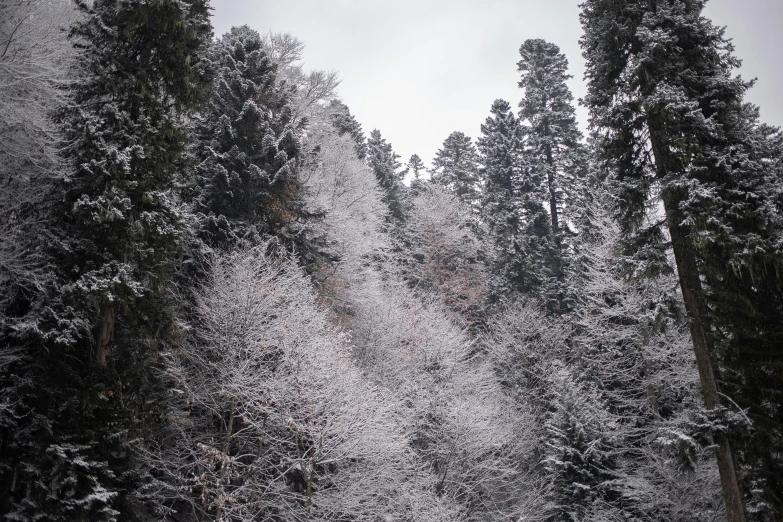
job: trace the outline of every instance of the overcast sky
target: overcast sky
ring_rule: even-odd
[[[404,161],[417,152],[428,165],[445,138],[456,129],[476,138],[494,99],[503,97],[515,107],[521,96],[516,68],[520,44],[527,38],[542,38],[558,45],[568,58],[574,78],[569,82],[576,99],[585,94],[583,78],[584,64],[578,42],[581,32],[577,0],[213,0],[215,34],[221,35],[234,25],[246,24],[261,32],[288,32],[305,42],[305,67],[338,71],[341,78],[340,95],[368,134],[377,127]],[[763,121],[783,126],[783,70],[781,56],[783,45],[783,0],[711,0],[705,12],[716,24],[727,26],[727,35],[734,40],[737,56],[745,60],[740,73],[746,78],[759,78],[748,99],[760,106]],[[577,107],[581,130],[586,128],[587,112]]]

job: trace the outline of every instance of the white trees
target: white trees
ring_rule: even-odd
[[[586,271],[580,292],[583,300],[572,320],[545,317],[543,311],[527,303],[518,304],[490,321],[490,338],[484,343],[493,355],[497,371],[509,396],[529,408],[536,421],[545,427],[538,431],[537,462],[530,462],[535,472],[548,484],[540,512],[559,520],[625,520],[632,516],[642,520],[706,520],[721,513],[715,465],[705,458],[708,449],[700,445],[699,423],[707,420],[698,407],[698,378],[686,335],[677,317],[680,307],[677,295],[670,295],[675,282],[668,276],[641,285],[622,278],[616,256],[617,228],[599,207],[595,211],[592,233],[594,240],[581,247]]]
[[[439,502],[424,502],[428,488],[419,475],[419,465],[407,442],[407,433],[399,428],[398,412],[402,409],[395,397],[369,383],[353,363],[347,338],[328,322],[326,314],[318,308],[309,282],[292,260],[268,258],[258,249],[228,254],[212,262],[206,285],[195,293],[190,333],[172,356],[168,371],[179,406],[172,419],[172,428],[163,455],[150,451],[161,484],[170,485],[161,490],[162,508],[220,520],[235,521],[268,517],[273,520],[377,520],[392,514],[395,520],[414,520],[423,512],[438,520]]]
[[[48,278],[44,265],[46,261],[41,248],[43,204],[50,196],[49,190],[53,181],[67,173],[58,154],[62,139],[53,120],[54,113],[68,102],[67,88],[72,80],[68,75],[75,52],[67,41],[67,26],[76,16],[74,6],[66,0],[47,2],[27,0],[0,3],[0,188],[0,288],[0,324],[5,323],[7,307],[16,294],[12,290],[21,291],[28,294],[43,284]]]
[[[481,259],[486,246],[481,237],[485,235],[484,227],[475,221],[471,208],[461,201],[457,195],[438,184],[426,184],[414,197],[408,225],[413,239],[413,254],[419,263],[414,271],[420,285],[430,289],[451,309],[457,312],[467,320],[477,315],[487,294],[485,269]]]
[[[481,245],[469,228],[469,213],[453,196],[438,188],[425,191],[412,209],[410,231],[420,240],[428,277],[439,279],[443,289],[417,293],[404,282],[388,237],[383,231],[386,208],[374,174],[357,158],[354,142],[347,137],[337,138],[333,127],[315,124],[308,136],[309,146],[317,152],[316,159],[304,173],[310,205],[324,215],[321,228],[338,257],[320,288],[328,303],[337,304],[335,317],[351,334],[353,355],[368,375],[400,406],[398,421],[425,472],[420,470],[404,480],[424,481],[432,501],[440,498],[459,520],[506,520],[509,513],[521,514],[527,476],[523,456],[531,446],[525,412],[505,397],[486,358],[443,302],[452,299],[480,300],[482,274],[474,264]],[[469,281],[459,270],[473,265],[475,280]],[[430,520],[427,516],[418,513],[417,519]]]

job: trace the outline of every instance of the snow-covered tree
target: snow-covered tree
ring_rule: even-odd
[[[406,171],[414,176],[410,181],[409,190],[410,188],[410,196],[414,197],[420,193],[429,182],[429,180],[422,179],[422,174],[427,172],[426,166],[417,154],[413,154],[406,165]]]
[[[30,372],[37,353],[25,344],[35,338],[42,325],[48,298],[57,286],[48,249],[51,244],[58,184],[70,171],[58,153],[64,139],[55,121],[56,113],[69,103],[70,70],[79,55],[67,40],[68,27],[76,15],[75,7],[69,2],[42,2],[30,0],[0,3],[0,143],[0,280],[0,413],[0,423],[3,431],[0,455],[0,514],[5,514],[13,503],[13,484],[21,463],[19,455],[27,451],[41,450],[26,430],[32,427],[28,417],[30,404],[35,402],[37,385]]]
[[[301,174],[308,214],[324,216],[313,225],[313,233],[326,238],[326,247],[335,261],[319,265],[317,275],[322,296],[326,297],[335,310],[342,310],[340,290],[356,274],[363,272],[367,263],[389,248],[388,238],[381,233],[389,211],[383,199],[383,192],[379,186],[370,167],[359,158],[353,139],[333,127],[331,109],[326,109],[323,114],[314,119],[308,130],[308,138],[304,144],[307,157],[311,159],[304,163]]]
[[[771,376],[780,364],[781,336],[770,324],[781,322],[781,278],[773,266],[779,266],[780,219],[776,204],[780,186],[768,157],[774,134],[759,129],[755,112],[742,101],[750,84],[732,74],[739,64],[723,31],[703,16],[704,1],[669,1],[612,3],[592,0],[583,4],[582,21],[585,31],[582,44],[587,62],[588,94],[586,98],[594,128],[600,133],[603,158],[612,174],[610,180],[631,261],[644,264],[660,259],[667,233],[670,239],[689,323],[707,409],[737,407],[724,397],[730,392],[733,402],[752,410],[759,428],[753,437],[735,436],[720,429],[714,436],[729,522],[748,520],[734,451],[739,448],[753,478],[744,482],[764,494],[752,503],[760,510],[781,511],[780,488],[783,466],[766,450],[780,440],[766,427],[779,423],[782,409],[761,406],[780,402],[779,394],[761,391],[779,389],[779,380]],[[738,361],[753,361],[748,367]]]
[[[339,100],[334,100],[330,102],[329,107],[333,124],[338,131],[339,135],[349,134],[355,143],[356,151],[359,158],[363,160],[367,157],[367,145],[365,136],[362,130],[361,125],[350,112],[349,107]]]
[[[406,187],[401,183],[404,176],[398,156],[393,150],[392,145],[383,138],[379,130],[375,129],[371,133],[370,137],[367,142],[367,160],[374,173],[378,183],[384,192],[384,199],[390,210],[390,217],[398,223],[405,222],[406,204]]]
[[[319,159],[303,172],[312,202],[323,211],[322,227],[341,260],[330,268],[328,283],[321,286],[322,294],[333,307],[335,319],[351,333],[353,355],[369,377],[400,401],[401,430],[411,434],[410,445],[423,467],[417,476],[428,484],[428,492],[449,508],[455,519],[478,520],[501,520],[509,514],[522,514],[529,500],[525,469],[518,455],[527,455],[531,444],[525,412],[505,398],[491,369],[452,313],[444,309],[440,298],[422,291],[414,292],[404,281],[391,247],[393,242],[384,229],[385,204],[374,173],[360,164],[348,137],[337,138],[331,125],[324,125],[307,136]],[[440,203],[444,210],[442,218],[460,208],[454,195]],[[433,240],[432,248],[441,247],[457,254],[458,247]],[[425,225],[424,206],[420,206],[417,230]],[[457,226],[442,224],[445,230],[460,234]],[[464,245],[469,253],[475,246],[472,241]]]
[[[576,311],[572,347],[574,371],[595,389],[594,395],[612,419],[613,453],[617,458],[615,485],[619,493],[613,505],[626,512],[656,520],[707,520],[722,513],[717,468],[695,420],[704,417],[699,399],[698,375],[673,275],[629,281],[625,276],[618,254],[619,229],[609,216],[602,198],[596,193],[590,241],[580,236],[583,267],[583,280],[580,303]]]
[[[489,231],[491,246],[488,262],[490,298],[493,302],[531,292],[539,287],[546,279],[546,254],[549,232],[549,218],[542,204],[544,199],[534,192],[534,187],[523,174],[522,154],[522,130],[507,101],[497,99],[492,105],[491,114],[481,127],[482,134],[478,140],[478,149],[481,155],[481,167],[480,172],[483,188],[481,205],[483,219]]]
[[[0,121],[0,205],[0,330],[4,330],[30,314],[34,314],[36,296],[40,296],[42,288],[51,282],[51,271],[47,267],[45,246],[50,239],[47,235],[53,186],[68,173],[58,153],[63,139],[54,121],[55,113],[68,103],[68,88],[71,84],[69,72],[77,53],[67,41],[68,26],[77,13],[69,2],[41,2],[27,0],[3,3],[0,7]]]
[[[433,167],[431,178],[433,182],[441,184],[454,192],[457,197],[469,207],[478,209],[480,193],[478,170],[479,168],[477,151],[472,139],[461,132],[455,130],[444,141],[433,160]]]
[[[442,298],[447,307],[457,312],[470,322],[477,320],[486,296],[486,275],[483,263],[484,243],[481,238],[481,228],[477,232],[472,211],[456,194],[438,184],[428,184],[414,197],[408,226],[413,238],[413,255],[420,263],[415,270],[418,285],[432,289],[434,294]]]
[[[269,258],[262,247],[222,255],[211,262],[204,286],[195,295],[189,336],[173,353],[167,370],[177,407],[172,416],[172,424],[158,441],[163,451],[147,450],[157,479],[159,511],[178,514],[180,520],[244,520],[262,517],[285,520],[308,520],[381,519],[387,515],[399,520],[411,520],[411,502],[426,515],[438,520],[439,505],[432,497],[428,508],[421,507],[429,493],[419,477],[417,463],[404,434],[397,429],[396,398],[369,383],[353,362],[347,337],[337,331],[317,304],[311,283],[292,260]]]
[[[417,154],[412,154],[408,162],[405,167],[412,173],[414,180],[418,180],[422,177],[422,173],[426,171],[426,167],[421,159]]]
[[[261,35],[246,26],[234,28],[213,43],[209,57],[214,76],[210,101],[205,111],[194,123],[194,154],[196,163],[193,174],[186,182],[186,192],[200,218],[201,235],[209,246],[227,246],[242,240],[259,241],[262,234],[286,235],[296,218],[297,162],[300,152],[300,128],[294,124],[290,91],[277,82],[278,67],[265,52]]]
[[[574,377],[562,368],[552,379],[551,392],[551,407],[553,411],[546,425],[546,451],[543,462],[553,486],[553,507],[557,514],[555,519],[570,522],[585,520],[585,514],[590,508],[606,513],[612,511],[611,503],[618,495],[615,479],[616,457],[611,439],[614,432],[603,417],[600,409],[595,407],[598,402],[590,392],[574,384]],[[595,504],[604,504],[600,508]]]
[[[282,88],[291,89],[289,103],[292,113],[291,119],[294,124],[301,122],[305,124],[319,105],[335,101],[337,87],[340,83],[336,71],[310,70],[305,70],[302,61],[302,54],[305,47],[304,43],[289,33],[270,33],[262,37],[262,46],[267,56],[278,68],[278,78]]]
[[[586,158],[576,122],[572,95],[565,82],[572,77],[567,74],[568,62],[557,46],[539,39],[525,41],[520,48],[521,59],[517,65],[521,75],[519,86],[525,93],[520,105],[519,117],[523,127],[525,139],[524,155],[527,168],[525,172],[536,198],[543,192],[547,196],[550,222],[551,242],[554,247],[550,256],[552,280],[546,283],[544,293],[551,309],[560,312],[565,312],[574,307],[573,292],[568,290],[566,280],[572,278],[570,262],[572,252],[570,247],[573,234],[573,219],[569,220],[580,201],[581,179],[584,175]]]
[[[624,520],[629,517],[650,520],[709,520],[722,514],[719,498],[718,475],[703,428],[711,423],[698,404],[698,377],[671,275],[654,280],[628,282],[623,274],[616,246],[621,232],[600,205],[604,198],[596,197],[590,241],[580,238],[584,269],[581,298],[574,314],[567,318],[547,317],[544,311],[524,301],[489,319],[489,335],[483,344],[492,355],[496,371],[509,397],[530,409],[534,421],[548,428],[536,434],[541,443],[533,448],[534,455],[540,455],[540,467],[531,466],[531,474],[548,485],[540,491],[542,501],[535,509],[542,517],[575,516],[581,520]],[[596,489],[580,489],[585,496],[577,495],[578,483],[566,478],[580,469],[599,478]],[[607,474],[594,474],[597,468],[579,459],[595,450],[612,462]],[[587,438],[595,443],[594,447],[584,445]]]
[[[14,483],[1,508],[17,520],[115,520],[129,511],[138,487],[139,472],[127,444],[141,424],[153,421],[160,404],[151,370],[162,342],[170,336],[173,314],[168,292],[171,270],[180,243],[180,216],[170,194],[187,136],[183,122],[202,96],[201,62],[211,31],[205,1],[156,2],[103,0],[77,3],[81,13],[70,33],[80,52],[72,89],[72,101],[59,119],[67,142],[62,152],[68,175],[59,178],[50,221],[55,240],[48,244],[58,288],[47,295],[45,314],[24,345],[29,357],[22,382],[31,390],[23,405],[26,422],[13,432],[4,461],[13,471]]]

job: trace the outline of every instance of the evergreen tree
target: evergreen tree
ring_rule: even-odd
[[[353,139],[356,145],[356,151],[359,158],[363,160],[367,157],[367,145],[365,137],[360,124],[350,112],[349,107],[339,100],[331,100],[329,107],[331,114],[331,120],[338,132],[340,136],[347,134]]]
[[[481,155],[480,175],[484,189],[482,197],[482,216],[488,227],[492,248],[489,258],[490,302],[496,302],[502,298],[512,298],[520,294],[528,293],[539,287],[545,277],[545,261],[544,249],[547,238],[549,218],[541,203],[542,199],[536,196],[534,188],[523,175],[524,170],[521,165],[522,133],[519,123],[511,110],[509,103],[503,100],[496,100],[492,105],[491,114],[481,127],[482,136],[478,139],[478,149]]]
[[[521,59],[517,65],[522,77],[518,86],[526,91],[521,102],[519,116],[525,132],[525,157],[531,183],[541,186],[534,187],[537,194],[544,191],[549,204],[549,211],[552,251],[550,268],[554,277],[543,294],[551,309],[563,312],[573,308],[573,297],[566,287],[570,274],[571,241],[574,234],[569,225],[569,219],[574,212],[580,189],[579,180],[583,175],[585,156],[576,122],[572,95],[565,82],[572,77],[567,74],[568,62],[557,46],[539,39],[525,41],[520,48]]]
[[[554,383],[551,398],[553,412],[546,426],[546,455],[543,461],[552,481],[554,506],[557,520],[565,522],[577,522],[587,519],[590,511],[603,513],[602,519],[609,519],[610,504],[618,495],[613,481],[616,459],[609,439],[611,431],[602,417],[602,411],[596,407],[597,400],[589,401],[590,394],[572,384],[573,375],[558,376],[559,382]]]
[[[410,158],[406,166],[409,171],[413,173],[414,179],[419,180],[422,173],[426,171],[426,167],[421,159],[417,154],[413,154]]]
[[[421,179],[422,172],[426,172],[426,167],[421,159],[417,154],[413,154],[406,165],[406,171],[413,174],[413,178],[410,183],[410,191],[411,197],[414,197],[421,193],[428,181]]]
[[[749,83],[731,75],[739,63],[722,31],[702,16],[703,1],[672,0],[613,2],[590,0],[583,5],[582,20],[585,31],[582,43],[588,63],[589,92],[586,101],[595,127],[601,131],[603,156],[612,169],[611,183],[626,243],[636,251],[630,259],[638,273],[649,272],[649,265],[664,259],[662,224],[668,228],[685,306],[691,320],[691,333],[707,409],[735,409],[733,402],[749,410],[756,426],[753,437],[732,437],[720,429],[714,436],[729,522],[748,520],[732,447],[738,448],[752,475],[745,485],[763,494],[752,503],[755,518],[780,520],[783,506],[779,493],[783,484],[783,463],[770,448],[780,447],[781,403],[780,369],[783,358],[783,340],[779,327],[782,319],[779,241],[781,227],[775,199],[779,193],[779,181],[769,167],[774,164],[775,133],[757,124],[755,111],[742,102]],[[665,217],[657,216],[655,194],[660,194]],[[734,400],[723,401],[729,391]]]
[[[214,77],[211,96],[207,109],[194,125],[194,153],[197,164],[188,188],[195,212],[199,213],[202,239],[210,246],[227,246],[243,239],[257,243],[263,234],[292,235],[291,228],[297,214],[297,162],[300,152],[300,128],[292,123],[292,114],[289,104],[290,92],[277,82],[277,67],[265,53],[260,35],[248,26],[233,28],[214,43],[209,55]]]
[[[142,470],[136,466],[129,443],[144,423],[156,421],[160,406],[154,369],[158,350],[169,336],[174,318],[168,290],[173,260],[180,246],[180,218],[170,193],[185,144],[184,116],[202,100],[201,58],[211,33],[205,0],[160,1],[120,0],[76,2],[83,15],[71,32],[83,62],[73,94],[74,104],[61,118],[68,144],[63,152],[71,174],[61,182],[62,195],[53,215],[59,240],[52,245],[52,258],[60,286],[51,295],[44,319],[20,341],[27,355],[24,366],[17,367],[25,422],[4,438],[7,468],[13,478],[2,509],[12,520],[114,520],[127,515],[130,502],[137,501]]]
[[[471,138],[456,130],[445,139],[441,148],[437,152],[433,162],[434,167],[431,178],[433,182],[440,183],[453,192],[466,204],[473,208],[477,206],[480,196],[478,174],[478,156],[476,148]]]
[[[379,129],[373,130],[367,143],[368,147],[367,161],[372,169],[378,182],[384,193],[384,199],[390,210],[390,218],[400,224],[405,221],[406,201],[406,189],[402,182],[405,172],[400,170],[399,156],[394,152],[392,147],[381,135]]]

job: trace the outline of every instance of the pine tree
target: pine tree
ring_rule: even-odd
[[[470,137],[459,131],[454,131],[444,141],[442,147],[437,152],[433,162],[434,167],[431,178],[433,182],[442,184],[457,195],[463,202],[473,208],[477,207],[480,196],[478,174],[478,156],[476,148]]]
[[[549,205],[549,211],[552,253],[551,257],[553,278],[544,293],[551,309],[562,312],[573,308],[573,296],[566,289],[566,279],[572,280],[570,272],[571,242],[574,233],[569,224],[579,196],[579,179],[584,176],[585,157],[580,133],[577,127],[572,95],[565,82],[572,77],[567,74],[568,62],[557,46],[539,39],[525,41],[520,48],[521,59],[517,65],[522,77],[518,86],[526,91],[520,105],[519,117],[524,129],[525,139],[524,153],[531,183],[537,184],[536,193],[545,192]]]
[[[233,28],[212,45],[209,56],[214,77],[211,98],[205,112],[194,124],[194,152],[196,163],[189,189],[194,209],[200,216],[202,237],[209,246],[227,246],[242,240],[257,243],[263,234],[288,235],[297,213],[297,162],[300,151],[300,128],[292,123],[292,114],[289,104],[290,92],[277,82],[277,67],[265,53],[260,35],[248,26]]]
[[[173,312],[168,285],[181,240],[179,215],[170,193],[185,145],[184,117],[203,99],[201,58],[211,33],[207,2],[199,0],[161,1],[101,0],[76,3],[83,15],[71,32],[83,62],[73,94],[74,104],[62,117],[63,132],[69,141],[63,153],[71,171],[60,185],[61,195],[53,217],[58,241],[51,245],[52,262],[60,287],[50,295],[45,320],[23,340],[29,364],[18,378],[26,388],[24,411],[27,421],[5,439],[15,483],[3,508],[13,520],[117,520],[135,499],[143,472],[135,465],[130,445],[141,424],[155,422],[160,406],[154,369],[158,350],[172,332]]]
[[[478,149],[481,155],[480,175],[484,189],[482,199],[482,216],[488,227],[492,245],[492,251],[489,257],[490,291],[490,302],[496,302],[503,298],[511,298],[528,293],[539,287],[545,278],[545,249],[548,232],[549,217],[529,181],[525,179],[524,170],[521,164],[522,132],[518,121],[511,110],[509,103],[503,100],[496,100],[492,105],[491,114],[481,127],[482,136],[478,140]]]
[[[402,183],[404,172],[400,170],[399,156],[393,150],[392,146],[381,135],[379,129],[373,130],[367,143],[368,147],[367,161],[372,169],[379,184],[384,192],[384,199],[390,210],[390,218],[400,224],[405,221],[406,203],[406,189]]]
[[[775,202],[780,188],[767,158],[774,153],[774,136],[756,123],[754,111],[743,103],[743,97],[750,84],[731,74],[739,64],[723,31],[701,15],[704,1],[665,0],[616,3],[592,0],[583,4],[582,21],[585,31],[582,43],[588,63],[589,92],[586,101],[591,111],[593,125],[601,132],[604,159],[612,169],[611,183],[626,242],[636,250],[630,261],[645,264],[662,258],[663,224],[668,228],[685,306],[690,317],[691,333],[707,409],[721,411],[736,407],[724,398],[729,391],[735,403],[750,409],[756,426],[754,438],[733,439],[720,430],[714,437],[729,522],[748,520],[732,447],[738,448],[751,473],[751,488],[764,491],[756,509],[769,511],[755,516],[780,519],[783,503],[778,494],[783,483],[783,465],[769,450],[780,443],[781,402],[779,369],[783,360],[783,339],[778,326],[783,318],[781,302],[780,257],[777,245],[781,230]],[[658,216],[655,195],[659,193],[665,216]],[[641,274],[649,269],[643,265],[635,270]]]

